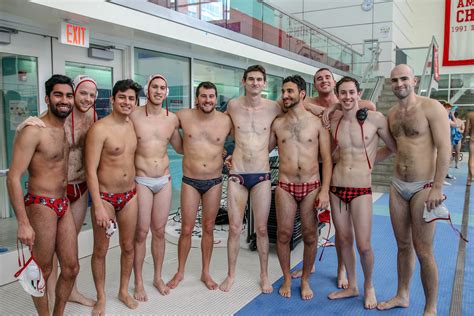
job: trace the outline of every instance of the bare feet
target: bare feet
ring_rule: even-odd
[[[273,288],[271,283],[270,282],[268,278],[268,276],[261,276],[260,284],[262,293],[267,294],[271,293],[273,292]]]
[[[218,288],[218,284],[213,280],[209,274],[204,274],[204,272],[201,276],[201,280],[206,286],[209,290],[215,290]]]
[[[127,293],[118,295],[119,300],[123,302],[128,308],[132,309],[136,309],[138,306],[138,302],[127,292]]]
[[[94,306],[92,311],[92,315],[95,316],[104,316],[105,314],[105,299],[101,300],[98,300]]]
[[[296,270],[291,273],[291,277],[294,279],[299,278],[301,278],[302,274],[302,269],[297,269],[299,270]],[[315,271],[315,267],[314,264],[311,270],[311,273],[314,273]]]
[[[225,280],[220,284],[219,288],[221,291],[228,292],[232,286],[234,282],[234,278],[229,276],[227,276]]]
[[[283,297],[290,298],[291,296],[291,280],[287,280],[289,281],[285,281],[282,286],[281,286],[279,290],[279,294]]]
[[[177,272],[173,277],[167,284],[167,286],[171,289],[173,289],[177,287],[180,282],[184,279],[184,275],[181,273]]]
[[[308,281],[302,280],[301,283],[301,296],[303,300],[309,300],[313,298],[313,292],[310,286]]]
[[[377,307],[377,302],[376,298],[375,291],[374,287],[369,287],[364,290],[364,308],[367,309],[373,309]]]
[[[91,307],[95,305],[96,303],[96,301],[92,299],[85,297],[82,293],[78,292],[76,288],[73,288],[73,290],[69,298],[69,302],[73,302],[78,303],[85,306],[89,306]]]
[[[153,284],[158,290],[161,295],[168,295],[170,292],[170,287],[164,283],[165,282],[161,279],[157,281],[152,282],[154,283]]]
[[[148,301],[148,298],[145,290],[143,286],[143,283],[139,284],[135,284],[134,295],[133,295],[136,300],[141,302],[145,302]]]
[[[333,292],[328,295],[328,298],[332,300],[357,296],[359,295],[359,292],[357,286],[356,288],[349,288],[338,291]]]
[[[398,307],[407,308],[409,305],[409,299],[398,296],[396,296],[391,299],[387,301],[384,301],[377,305],[377,309],[380,310],[386,310]]]
[[[343,270],[338,271],[337,282],[337,287],[340,289],[347,289],[349,285],[348,283],[348,279],[347,278],[345,269],[341,269]]]
[[[435,316],[437,315],[437,311],[436,309],[433,311],[429,311],[425,310],[423,314],[423,316]]]

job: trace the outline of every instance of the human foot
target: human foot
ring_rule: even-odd
[[[310,286],[308,281],[303,281],[302,279],[301,284],[301,296],[303,300],[308,300],[312,299],[314,295],[312,290]]]
[[[225,280],[220,284],[219,289],[222,291],[226,292],[230,291],[231,288],[234,282],[234,278],[229,276],[227,276]]]
[[[377,309],[380,310],[386,310],[398,307],[407,308],[409,305],[409,299],[398,296],[396,296],[391,299],[387,301],[384,301],[377,305]]]
[[[376,298],[375,291],[374,287],[369,287],[364,290],[364,308],[367,309],[373,309],[377,307],[377,302]]]
[[[357,287],[353,288],[349,288],[338,291],[333,292],[328,295],[328,298],[332,300],[344,298],[347,298],[357,296],[359,295],[359,292]]]
[[[291,273],[291,277],[294,279],[299,278],[301,278],[302,274],[302,269],[297,269],[299,270],[296,270]],[[315,271],[315,267],[314,264],[311,270],[311,273],[314,273]]]
[[[143,302],[148,301],[147,295],[142,283],[140,284],[136,284],[135,286],[134,293],[133,297],[138,301]]]
[[[215,290],[218,288],[218,284],[213,280],[209,274],[204,274],[204,272],[201,276],[201,280],[206,286],[209,290]]]
[[[104,316],[105,314],[105,300],[98,300],[94,306],[92,311],[92,315],[95,316]]]
[[[138,302],[127,292],[128,293],[120,294],[118,296],[119,300],[123,302],[128,308],[132,309],[136,309],[138,306]]]
[[[157,289],[161,295],[168,295],[170,292],[170,287],[164,283],[165,282],[161,279],[157,281],[152,282],[154,283],[153,284]]]
[[[285,281],[282,286],[281,286],[279,290],[279,294],[283,297],[290,298],[291,296],[291,280],[287,281]]]
[[[347,278],[345,269],[341,269],[343,270],[338,270],[337,283],[337,287],[340,289],[347,289],[349,285],[348,283],[348,279]]]
[[[73,289],[69,298],[69,301],[72,302],[78,303],[85,306],[93,307],[96,303],[96,301],[92,299],[86,297],[75,289]]]
[[[273,289],[272,285],[268,279],[268,276],[261,276],[260,284],[262,293],[267,294],[272,293]]]
[[[180,282],[184,279],[184,275],[183,274],[178,272],[173,277],[167,284],[167,286],[171,289],[173,289],[177,287]]]

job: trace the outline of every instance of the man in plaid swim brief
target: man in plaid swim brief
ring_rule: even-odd
[[[298,207],[300,211],[304,245],[303,270],[301,278],[301,296],[303,300],[309,300],[313,298],[313,292],[309,283],[309,277],[314,263],[318,238],[317,219],[314,215],[314,208],[325,209],[329,208],[329,188],[331,169],[330,143],[329,134],[322,124],[320,119],[304,109],[303,99],[306,95],[306,83],[302,77],[295,75],[286,78],[283,82],[282,94],[283,110],[284,114],[275,119],[272,125],[270,141],[270,149],[278,144],[279,162],[279,181],[275,193],[276,209],[278,221],[277,226],[277,252],[284,277],[284,281],[279,290],[280,295],[287,298],[291,297],[292,276],[290,270],[290,243],[295,216]],[[323,165],[323,184],[319,180],[318,155],[321,154]]]
[[[331,119],[331,131],[338,156],[332,175],[330,193],[333,219],[338,236],[337,241],[341,249],[342,258],[347,271],[348,287],[328,294],[329,299],[338,299],[360,295],[357,285],[355,254],[353,248],[354,239],[356,239],[364,274],[364,308],[373,309],[378,305],[372,281],[372,277],[374,257],[371,245],[372,202],[371,191],[371,176],[372,166],[375,161],[379,137],[383,139],[388,148],[384,148],[383,155],[377,156],[378,161],[388,157],[390,153],[396,150],[395,143],[389,131],[387,121],[380,112],[368,111],[359,108],[360,89],[359,84],[356,80],[350,77],[344,77],[336,85],[336,91],[342,111],[335,114]],[[347,212],[341,212],[343,202],[345,205]]]

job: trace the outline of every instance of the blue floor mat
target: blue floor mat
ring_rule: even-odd
[[[277,292],[282,283],[282,278],[274,283],[274,290],[273,294],[260,295],[240,310],[236,315],[285,315],[289,314],[300,315],[370,315],[374,314],[393,315],[421,315],[424,307],[424,296],[419,274],[419,267],[418,263],[412,279],[410,301],[410,307],[406,309],[395,309],[388,311],[368,311],[363,308],[363,296],[333,301],[326,298],[330,292],[337,290],[335,274],[337,265],[335,252],[335,248],[327,248],[322,262],[317,262],[316,271],[311,278],[311,285],[316,297],[309,301],[302,301],[300,294],[299,280],[294,280],[292,288],[292,298],[288,299],[281,297]],[[385,216],[374,215],[372,240],[375,257],[374,283],[379,301],[389,299],[395,294],[397,284],[396,261],[396,245],[389,218]],[[435,256],[438,263],[439,273],[439,290],[438,311],[439,315],[448,315],[451,293],[454,277],[458,240],[448,224],[440,223],[437,227],[435,239]],[[358,289],[363,290],[363,275],[358,262]],[[302,267],[300,263],[296,268]]]

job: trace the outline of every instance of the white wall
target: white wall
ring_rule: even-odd
[[[413,33],[414,42],[418,44],[416,46],[429,44],[433,35],[436,39],[439,45],[439,51],[440,73],[445,74],[470,73],[474,73],[474,66],[453,66],[443,67],[442,65],[444,45],[444,32],[445,10],[445,0],[408,0],[413,9],[416,17],[417,17],[414,22],[414,29],[417,31]],[[471,43],[471,47],[474,47],[474,43]]]
[[[374,11],[365,12],[361,8],[362,0],[264,0],[266,2],[307,21],[352,44],[356,47],[360,47],[364,40],[374,38],[378,39],[381,44],[382,52],[380,58],[379,73],[387,76],[390,70],[395,64],[395,47],[405,48],[416,47],[428,47],[434,35],[439,45],[439,60],[441,66],[443,55],[445,0],[375,0]],[[454,73],[474,73],[474,66],[456,66],[440,67],[441,74]]]
[[[292,14],[296,17],[304,20],[332,34],[353,45],[354,50],[362,52],[364,41],[374,39],[378,39],[382,50],[379,60],[379,69],[377,74],[383,75],[387,75],[394,64],[395,57],[393,49],[395,48],[392,39],[394,29],[393,26],[393,5],[392,0],[375,0],[374,10],[364,11],[361,6],[363,0],[333,0],[329,1],[323,0],[264,0],[269,4],[281,9]]]

